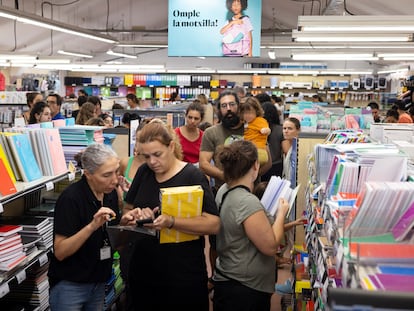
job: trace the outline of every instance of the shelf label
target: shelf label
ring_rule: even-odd
[[[52,182],[48,182],[44,185],[46,186],[46,190],[49,191],[53,190],[54,188],[54,183]]]
[[[0,298],[4,297],[4,296],[10,292],[10,289],[8,284],[7,282],[3,284],[0,287]]]
[[[26,278],[26,271],[24,268],[23,270],[17,273],[16,275],[16,279],[18,283],[19,284],[23,282]]]
[[[46,265],[45,264],[48,262],[48,258],[47,254],[43,254],[39,257],[39,261],[38,259],[40,266]]]

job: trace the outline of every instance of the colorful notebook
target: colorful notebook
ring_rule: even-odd
[[[17,190],[12,179],[10,174],[5,165],[3,159],[0,158],[0,174],[1,178],[0,187],[0,194],[3,196],[9,195],[17,192]]]
[[[30,182],[37,179],[41,178],[42,174],[40,169],[35,158],[33,151],[31,147],[30,140],[28,134],[19,134],[15,135],[7,136],[12,151],[15,157],[19,170],[22,175],[23,182]]]

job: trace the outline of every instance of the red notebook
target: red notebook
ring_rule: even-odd
[[[0,236],[8,236],[13,234],[22,230],[22,226],[18,225],[0,225]]]
[[[1,158],[0,160],[0,174],[1,178],[0,187],[0,193],[3,197],[4,196],[18,192],[11,177],[9,174],[9,172],[6,167],[3,160]]]

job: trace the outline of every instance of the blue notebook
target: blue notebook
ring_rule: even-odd
[[[9,141],[10,147],[16,159],[17,164],[23,180],[25,182],[29,182],[40,178],[43,176],[41,171],[39,167],[33,152],[28,134],[19,134],[15,135],[7,136]]]

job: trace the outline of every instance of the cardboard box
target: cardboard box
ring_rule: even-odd
[[[160,188],[161,196],[161,213],[181,218],[187,218],[201,215],[202,209],[204,191],[200,185],[193,186],[185,186],[165,188]],[[180,232],[174,229],[163,228],[160,233],[160,243],[175,243],[194,240],[200,237],[197,235],[193,235]]]

